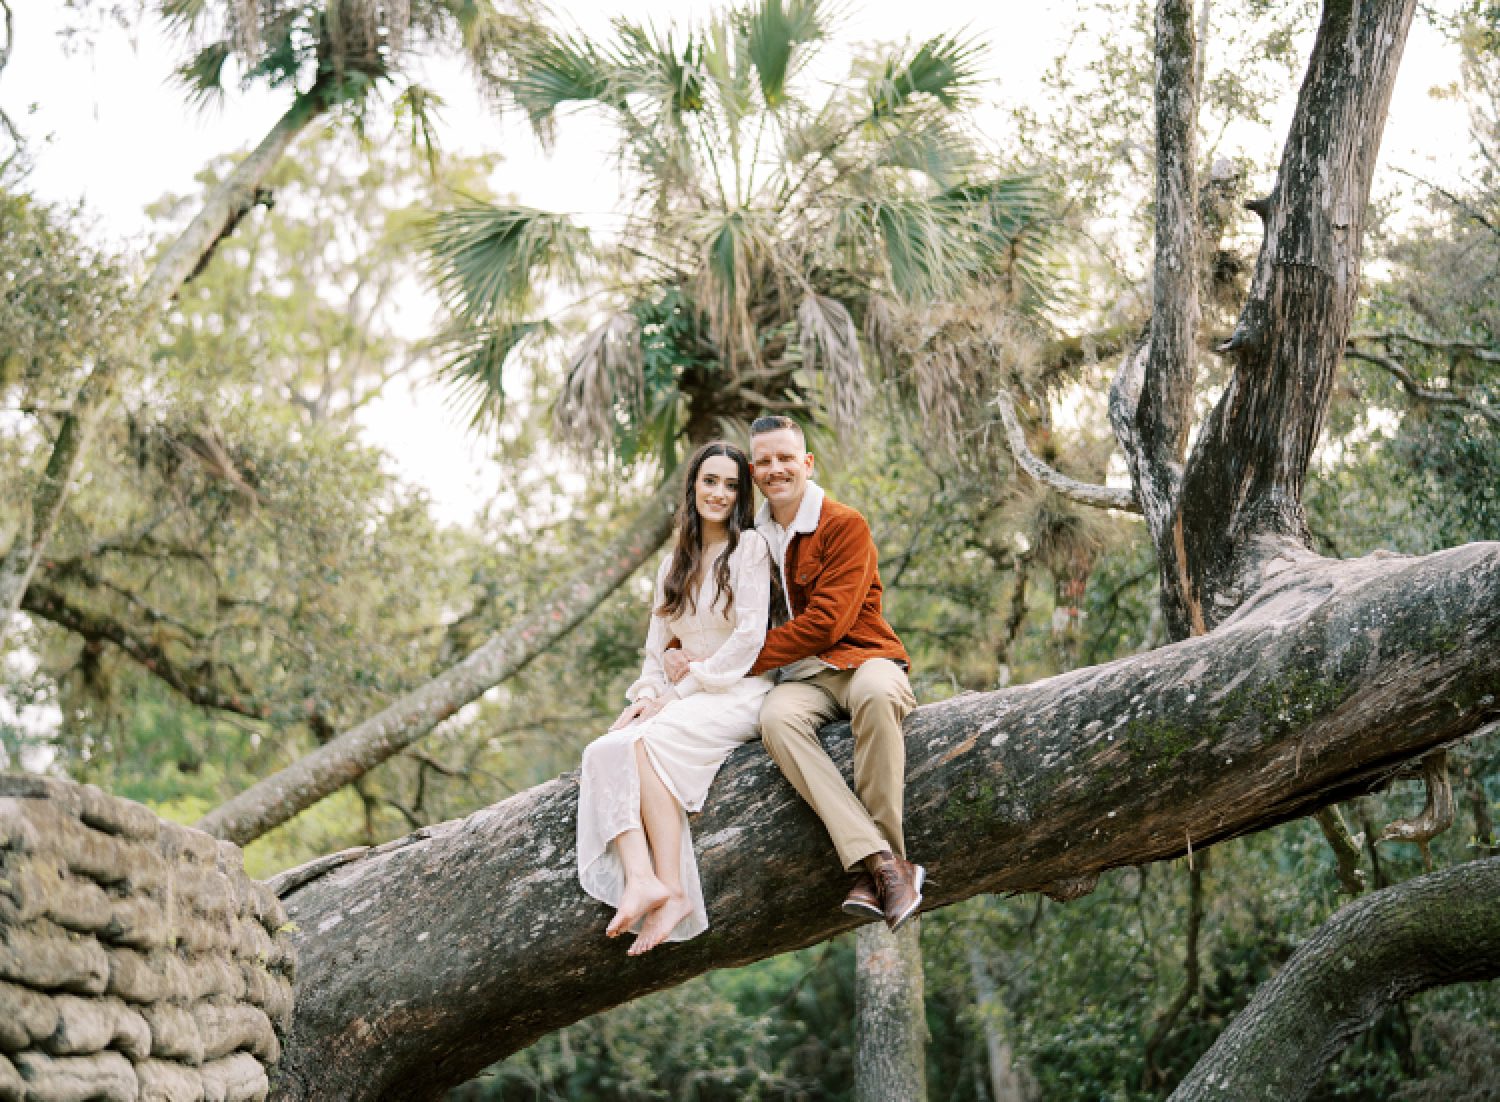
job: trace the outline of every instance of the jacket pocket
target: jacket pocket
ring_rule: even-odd
[[[821,556],[813,555],[797,563],[795,571],[795,581],[801,587],[805,587],[815,580],[822,571],[825,565]]]

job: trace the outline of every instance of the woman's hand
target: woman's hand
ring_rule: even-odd
[[[669,701],[662,697],[652,697],[639,699],[627,706],[608,730],[612,732],[640,721],[648,719],[659,713]]]
[[[670,683],[677,684],[688,674],[691,660],[683,649],[672,649],[664,653],[663,664],[665,674]]]

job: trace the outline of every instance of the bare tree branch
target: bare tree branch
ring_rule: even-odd
[[[1349,338],[1350,342],[1375,342],[1386,343],[1400,341],[1442,351],[1457,352],[1488,363],[1500,363],[1500,352],[1480,342],[1460,339],[1429,337],[1403,329],[1382,330],[1353,332]]]
[[[651,498],[624,533],[597,555],[584,561],[577,572],[555,590],[543,604],[519,623],[498,631],[463,660],[283,770],[260,781],[205,816],[196,825],[207,832],[245,844],[346,785],[407,747],[492,687],[517,673],[578,624],[660,547],[672,530],[672,508],[678,496],[678,480],[670,478]]]
[[[1353,343],[1356,336],[1346,350],[1346,356],[1380,367],[1398,380],[1409,396],[1423,402],[1467,409],[1479,414],[1494,423],[1500,426],[1500,409],[1473,398],[1467,388],[1441,388],[1428,386],[1420,382],[1406,366],[1392,356],[1362,349]]]
[[[1361,894],[1365,887],[1364,871],[1359,867],[1365,834],[1352,835],[1344,821],[1336,805],[1331,805],[1316,812],[1315,819],[1334,852],[1337,863],[1337,876],[1344,890],[1351,895]]]
[[[258,702],[241,694],[226,692],[214,683],[212,665],[187,666],[173,660],[163,645],[140,637],[122,624],[71,604],[60,591],[41,581],[33,581],[25,593],[22,608],[91,642],[106,642],[112,644],[144,670],[156,677],[194,704],[257,719],[265,718],[265,710]]]
[[[1136,513],[1142,512],[1132,490],[1084,483],[1061,473],[1044,462],[1033,453],[1027,443],[1009,391],[1001,386],[990,403],[998,409],[1005,428],[1007,442],[1012,455],[1019,467],[1034,480],[1073,501],[1093,507],[1118,509]]]

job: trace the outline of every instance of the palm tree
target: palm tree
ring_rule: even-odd
[[[949,36],[858,65],[855,79],[814,105],[802,93],[818,48],[828,44],[828,6],[815,0],[758,0],[680,35],[616,21],[616,40],[605,46],[555,33],[529,41],[516,53],[516,75],[498,82],[503,101],[524,110],[540,138],[549,142],[566,103],[602,110],[618,124],[620,166],[635,184],[632,207],[617,238],[602,242],[564,214],[467,200],[434,218],[427,235],[437,284],[452,311],[447,372],[481,425],[503,409],[502,369],[523,345],[555,339],[571,321],[594,318],[572,355],[555,412],[559,438],[590,457],[612,456],[626,463],[652,455],[668,473],[683,441],[696,442],[765,411],[786,411],[845,430],[856,422],[870,390],[866,358],[891,359],[896,320],[903,311],[990,283],[1009,297],[1027,293],[1040,266],[1047,199],[1031,177],[994,172],[962,121],[976,78],[977,46]],[[537,612],[495,634],[453,668],[211,812],[197,826],[243,845],[413,744],[445,717],[519,671],[582,620],[657,551],[671,533],[675,490],[666,478],[644,508]],[[576,304],[548,314],[540,307],[560,291],[576,294]]]
[[[549,142],[567,105],[603,112],[619,133],[618,162],[634,189],[622,228],[606,240],[562,213],[468,201],[436,217],[428,234],[436,278],[452,313],[447,373],[480,422],[497,416],[503,401],[502,371],[521,347],[556,337],[568,321],[593,323],[574,347],[554,416],[558,437],[584,454],[630,460],[652,453],[669,469],[680,445],[768,411],[792,413],[842,432],[855,426],[871,390],[867,359],[897,372],[892,326],[909,309],[961,296],[983,283],[1011,297],[1035,288],[1049,207],[1034,177],[997,171],[965,122],[981,50],[974,42],[947,35],[855,63],[853,77],[815,100],[814,66],[830,42],[830,5],[820,0],[754,0],[684,31],[619,22],[608,45],[555,34],[523,54],[503,91]],[[542,306],[561,292],[576,295],[572,305],[548,314]]]
[[[185,230],[159,255],[138,294],[137,335],[147,332],[177,292],[210,258],[216,245],[254,205],[265,200],[264,185],[276,164],[311,123],[336,111],[347,111],[356,121],[386,97],[411,124],[414,138],[431,143],[434,94],[410,77],[408,64],[418,53],[456,45],[461,47],[475,69],[490,81],[501,75],[509,52],[532,31],[526,0],[423,0],[401,3],[368,0],[159,0],[157,12],[190,53],[178,74],[190,98],[203,104],[222,96],[234,61],[243,84],[290,91],[292,103],[255,148],[207,198]],[[34,488],[22,530],[0,558],[0,642],[4,638],[62,512],[69,486],[81,469],[91,429],[112,400],[123,367],[130,360],[129,339],[122,339],[116,352],[92,364],[56,435],[52,450]]]

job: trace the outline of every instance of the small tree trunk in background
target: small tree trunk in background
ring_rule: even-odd
[[[985,1040],[989,1085],[993,1102],[1033,1102],[1034,1094],[1029,1081],[1015,1066],[1013,1049],[999,1021],[1002,1005],[986,962],[975,940],[970,935],[966,940],[966,954]]]
[[[856,933],[856,984],[855,1099],[859,1102],[926,1102],[925,1080],[925,1048],[929,1035],[925,1018],[923,970],[920,943],[920,919],[914,919],[894,935],[879,921],[862,926]]]

